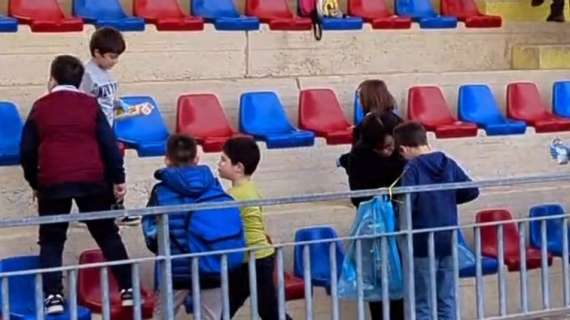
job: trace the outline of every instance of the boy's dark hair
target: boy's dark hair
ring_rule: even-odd
[[[426,131],[423,125],[417,122],[407,122],[397,126],[394,130],[394,137],[396,145],[398,146],[415,147],[424,146],[428,144]]]
[[[191,164],[197,156],[197,143],[195,139],[187,135],[177,134],[172,134],[169,138],[167,142],[167,148],[166,155],[170,161],[173,166],[182,166]]]
[[[379,144],[383,144],[386,136],[389,132],[385,128],[379,116],[373,113],[370,113],[365,116],[360,127],[360,143],[373,148],[379,145]]]
[[[70,85],[79,88],[84,74],[84,68],[80,60],[73,56],[69,55],[59,55],[52,61],[50,71],[50,75],[55,81],[59,85]]]
[[[359,97],[364,113],[372,112],[380,115],[387,111],[392,111],[396,106],[395,100],[389,91],[384,81],[375,79],[366,80],[359,85],[358,89],[359,93]]]
[[[244,166],[244,175],[252,175],[255,171],[260,161],[260,152],[259,148],[254,139],[247,137],[238,137],[227,140],[223,147],[223,151],[228,158],[229,158],[233,165],[240,163]]]
[[[103,55],[106,53],[114,53],[119,55],[123,53],[126,49],[126,44],[121,32],[113,28],[109,27],[102,27],[104,28],[97,29],[92,36],[90,42],[90,51],[92,56],[96,55],[95,54],[95,50],[99,50],[99,54]]]

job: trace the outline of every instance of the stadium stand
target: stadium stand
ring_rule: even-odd
[[[481,14],[474,0],[441,0],[441,11],[444,16],[454,16],[459,20],[464,22],[466,27],[479,28],[486,28],[501,27],[502,23],[502,18],[498,16],[487,15]]]
[[[20,23],[28,24],[33,32],[62,32],[83,31],[83,22],[81,18],[73,17],[65,17],[64,13],[56,0],[9,0],[9,15],[12,17],[17,18]]]
[[[12,18],[1,15],[0,16],[0,32],[17,32],[18,30],[18,24],[17,20]]]
[[[373,29],[407,29],[411,27],[411,19],[408,17],[399,17],[390,12],[385,3],[384,0],[348,0],[348,11],[349,15],[363,18],[365,22],[370,23]]]
[[[20,163],[20,155],[19,148],[23,126],[22,120],[19,114],[17,107],[13,103],[0,101],[0,166],[16,165]]]
[[[344,117],[341,105],[335,93],[329,89],[309,89],[300,91],[299,102],[299,128],[314,132],[317,136],[326,138],[327,144],[348,144],[352,143],[352,127]]]
[[[204,29],[204,23],[202,18],[188,15],[184,13],[177,0],[134,0],[134,14],[139,17],[143,18],[149,23],[154,24],[159,31],[195,31]]]
[[[435,86],[417,86],[409,89],[408,94],[408,118],[421,123],[425,126],[427,130],[434,131],[437,138],[445,138],[477,136],[477,126],[471,123],[467,123],[459,121],[452,115],[447,102],[444,97],[440,88]]]
[[[232,0],[218,0],[214,1],[206,0],[193,0],[191,3],[191,11],[194,16],[201,17],[207,22],[212,22],[217,30],[234,31],[259,30],[259,18],[240,15]]]
[[[274,92],[249,92],[241,95],[240,102],[240,131],[253,136],[266,142],[268,148],[281,148],[307,146],[312,146],[314,143],[314,133],[307,131],[299,130],[290,123],[284,111],[283,106],[278,97]]]
[[[323,30],[357,30],[362,29],[363,21],[360,17],[345,16],[341,18],[335,18],[327,17],[319,18],[319,22]],[[311,18],[317,15],[316,0],[298,0],[298,6],[299,16],[307,18]]]
[[[290,11],[286,0],[246,0],[246,15],[258,17],[263,23],[268,23],[270,30],[287,30],[291,31],[300,30],[310,30],[312,27],[312,23],[310,19],[297,16]]]
[[[557,218],[545,220],[546,228],[546,248],[548,252],[554,256],[561,257],[563,256],[563,230],[565,227],[568,231],[568,225],[564,224],[563,218]],[[565,215],[564,209],[558,204],[546,204],[532,207],[529,212],[529,218],[536,218],[554,216],[561,216]],[[540,250],[542,247],[541,227],[542,222],[538,221],[532,221],[529,223],[530,237],[530,245]]]
[[[435,11],[430,0],[396,0],[396,14],[403,17],[409,17],[418,22],[421,28],[431,29],[434,28],[457,28],[457,18],[449,16],[439,16]]]
[[[499,106],[493,94],[487,85],[463,85],[459,88],[458,111],[459,119],[463,121],[474,123],[485,130],[486,134],[490,136],[494,135],[517,134],[524,134],[526,130],[526,124],[521,121],[510,120],[501,114]]]
[[[552,98],[553,112],[557,115],[563,117],[570,118],[570,81],[558,81],[554,83],[553,88]]]
[[[459,277],[464,278],[476,277],[476,261],[475,254],[469,247],[465,241],[463,234],[460,230],[458,233],[458,258],[461,262],[459,272]],[[482,255],[481,266],[481,274],[484,275],[495,274],[498,270],[498,261],[495,259],[483,256]]]
[[[83,19],[87,23],[94,24],[97,28],[102,27],[112,27],[121,31],[145,31],[145,24],[144,19],[127,16],[123,9],[119,0],[107,0],[103,1],[99,0],[74,0],[73,5],[73,11],[74,15]]]

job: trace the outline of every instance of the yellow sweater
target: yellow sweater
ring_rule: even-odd
[[[259,246],[268,246],[269,244],[266,235],[262,211],[261,207],[246,207],[241,209],[241,217],[243,222],[245,233],[246,242],[248,247]],[[254,183],[251,181],[247,181],[240,185],[233,187],[229,190],[229,194],[237,201],[257,200],[261,198]],[[256,258],[261,259],[271,255],[275,252],[273,248],[267,248],[265,249],[256,250]]]

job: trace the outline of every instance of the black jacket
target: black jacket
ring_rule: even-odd
[[[388,187],[401,175],[407,162],[396,152],[391,157],[382,157],[370,147],[362,144],[357,144],[349,153],[342,155],[339,161],[341,166],[344,167],[349,178],[349,185],[351,190],[361,190]],[[371,197],[351,198],[352,203],[358,207],[359,203],[370,199]]]

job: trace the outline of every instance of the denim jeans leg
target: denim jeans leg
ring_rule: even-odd
[[[456,318],[455,288],[454,284],[453,267],[453,260],[451,256],[439,258],[437,270],[437,283],[438,319],[443,320],[455,320]]]
[[[429,284],[429,258],[422,258],[414,257],[414,270],[415,292],[415,302],[416,320],[431,320],[431,304]]]

